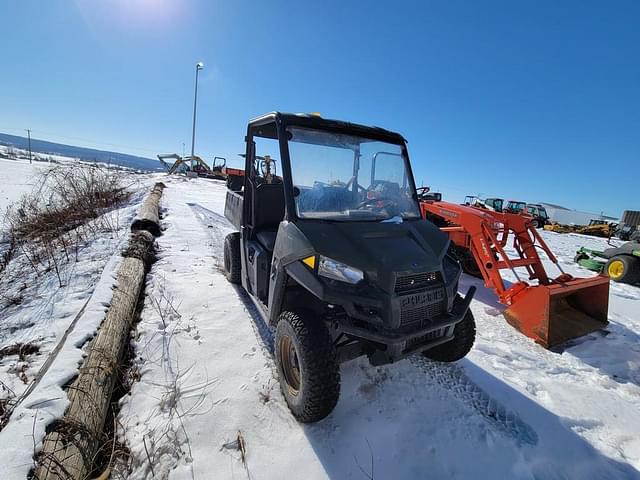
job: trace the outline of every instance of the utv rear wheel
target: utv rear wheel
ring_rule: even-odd
[[[468,310],[463,320],[454,327],[454,339],[448,342],[428,350],[422,354],[430,359],[442,362],[454,362],[465,357],[472,347],[474,343],[476,330],[475,325],[475,321],[471,310]],[[462,300],[458,297],[457,301]]]
[[[340,387],[339,367],[330,335],[324,323],[309,312],[293,312],[285,311],[280,315],[275,335],[275,357],[282,393],[292,413],[297,420],[304,423],[316,422],[327,416],[334,408],[338,400]]]
[[[622,283],[633,284],[640,282],[640,260],[629,255],[618,255],[611,258],[606,264],[603,271],[611,280]]]
[[[226,236],[224,243],[224,272],[227,279],[230,283],[237,284],[241,283],[241,270],[240,247],[240,236],[237,231]]]

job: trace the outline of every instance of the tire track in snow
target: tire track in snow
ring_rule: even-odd
[[[225,217],[196,203],[186,203],[193,210],[196,217],[205,228],[211,239],[211,244],[214,251],[214,258],[219,268],[222,264],[224,251],[223,250],[224,240],[227,234],[236,230]],[[239,297],[252,321],[252,326],[261,347],[268,358],[272,358],[274,350],[274,331],[265,323],[260,312],[249,295],[240,287],[235,287]]]
[[[518,446],[528,445],[532,446],[538,444],[538,436],[534,429],[522,420],[517,413],[510,411],[499,402],[484,391],[469,378],[461,367],[455,364],[449,364],[431,361],[419,355],[411,357],[411,363],[420,370],[434,383],[450,393],[467,407],[481,416],[497,431],[515,440]]]
[[[212,240],[211,245],[213,252],[213,257],[218,268],[222,266],[224,250],[224,240],[227,234],[236,231],[232,224],[223,216],[196,203],[188,203],[187,204],[192,210],[195,216],[198,220],[208,231]]]

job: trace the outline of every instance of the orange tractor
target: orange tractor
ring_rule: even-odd
[[[461,262],[466,272],[484,279],[485,286],[494,290],[500,302],[505,305],[504,316],[512,326],[544,347],[549,348],[602,328],[608,324],[609,279],[600,275],[590,278],[575,278],[564,272],[557,259],[532,224],[533,217],[515,213],[498,212],[421,197],[421,208],[423,216],[432,221],[448,234],[452,242],[452,252]],[[548,277],[537,250],[543,251],[551,262],[559,269],[559,275],[554,278]],[[511,270],[516,279],[515,283],[504,282],[500,270]]]

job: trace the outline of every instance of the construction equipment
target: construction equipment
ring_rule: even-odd
[[[600,251],[583,247],[579,249],[575,257],[575,261],[584,268],[601,273],[607,276],[612,280],[619,283],[636,284],[640,282],[640,242],[636,241],[632,241],[624,244],[619,247],[614,247]]]
[[[336,404],[340,391],[339,364],[366,355],[372,365],[383,365],[420,353],[431,359],[443,362],[457,361],[468,353],[475,339],[475,323],[469,306],[476,287],[470,287],[464,298],[457,293],[461,267],[447,252],[448,237],[428,221],[422,219],[404,138],[399,134],[382,129],[304,115],[271,113],[250,121],[247,131],[243,193],[227,191],[225,215],[238,230],[225,237],[224,272],[229,281],[243,286],[267,324],[275,328],[275,361],[282,393],[293,415],[301,422],[316,422],[330,413]],[[275,154],[279,154],[279,172],[275,172]]]
[[[242,188],[244,174],[244,170],[226,167],[226,159],[223,157],[214,157],[212,167],[209,167],[204,160],[197,156],[193,156],[182,157],[175,153],[173,154],[159,154],[157,156],[162,165],[167,169],[167,174],[195,172],[200,177],[222,180],[226,180],[228,188],[232,190],[237,191]],[[174,159],[173,164],[166,162],[166,159]]]
[[[465,271],[482,277],[486,286],[493,289],[501,303],[507,306],[504,316],[511,325],[546,348],[551,347],[607,326],[609,283],[607,277],[575,278],[565,273],[554,255],[531,223],[531,217],[519,214],[495,212],[446,202],[426,201],[420,203],[425,219],[431,220],[450,236],[452,243],[452,252],[461,262]],[[543,251],[559,271],[560,275],[555,278],[548,277],[537,250]],[[501,275],[501,270],[510,270],[516,278],[516,283],[506,285]],[[510,239],[516,256],[512,258],[507,254],[506,247]]]
[[[625,241],[636,240],[640,240],[640,232],[636,225],[626,225],[622,224],[624,225],[619,226],[615,233],[615,235],[621,240]]]
[[[611,238],[617,230],[617,224],[607,222],[603,220],[591,220],[588,226],[581,227],[576,230],[576,233],[606,238]]]
[[[215,179],[226,180],[227,186],[230,190],[237,191],[241,190],[244,182],[244,170],[235,168],[227,167],[226,164],[226,157],[214,157],[211,169]]]
[[[557,223],[550,223],[552,224],[548,224],[543,227],[545,231],[549,231],[557,233],[569,233],[577,231],[577,227],[569,225],[564,225]]]
[[[526,204],[526,213],[532,217],[533,217],[532,224],[535,228],[543,227],[549,223],[549,217],[546,211],[545,207],[539,204]]]
[[[463,204],[466,205],[471,206],[475,206],[479,203],[480,199],[479,197],[472,195],[466,195]]]
[[[633,240],[634,234],[638,238],[640,238],[640,234],[636,234],[640,229],[640,211],[625,210],[622,215],[619,226],[620,233],[619,238],[623,240]]]
[[[472,207],[494,211],[498,212],[502,212],[503,208],[503,204],[504,200],[501,198],[488,198],[484,199],[476,196],[469,195],[465,197],[464,204]]]
[[[222,157],[214,156],[212,164],[211,169],[210,169],[214,179],[226,180],[226,175],[223,173],[226,168],[226,158]]]
[[[488,198],[483,201],[484,207],[490,210],[497,212],[501,212],[503,211],[503,207],[504,201],[502,198]]]
[[[509,200],[506,207],[504,208],[504,212],[508,213],[517,214],[522,213],[524,212],[526,207],[526,203],[521,201],[511,200]]]
[[[167,174],[172,174],[181,172],[192,171],[198,173],[199,176],[207,176],[205,175],[214,176],[209,166],[198,156],[193,156],[182,157],[174,153],[172,154],[161,154],[157,155],[160,162],[167,170]],[[166,162],[166,159],[172,159],[174,160],[173,164]]]

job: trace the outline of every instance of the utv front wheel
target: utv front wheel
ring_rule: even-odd
[[[474,343],[476,330],[475,325],[475,321],[471,310],[468,310],[463,320],[454,327],[454,339],[424,352],[423,355],[432,360],[443,362],[454,362],[461,359],[466,356],[471,349]]]
[[[280,315],[275,335],[275,356],[281,391],[292,413],[297,420],[304,423],[316,422],[327,416],[334,408],[338,400],[340,387],[339,367],[330,335],[324,323],[308,312],[285,312]]]
[[[224,272],[227,279],[230,283],[239,284],[241,280],[241,270],[240,247],[240,236],[238,232],[234,232],[225,237],[223,254],[224,258]]]

